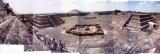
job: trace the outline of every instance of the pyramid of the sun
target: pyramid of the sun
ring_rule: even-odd
[[[97,14],[93,12],[89,14],[88,13],[87,17],[92,18],[92,17],[96,17],[97,15]]]
[[[82,12],[76,9],[71,10],[69,13],[73,13],[73,14],[77,13],[81,13]]]
[[[155,22],[155,18],[154,20],[152,16],[151,18],[151,15],[147,14],[133,14],[131,18],[129,20],[127,24],[127,28],[137,31],[146,31],[147,30],[149,26],[148,22]]]

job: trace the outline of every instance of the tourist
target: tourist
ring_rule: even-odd
[[[34,33],[37,34],[38,30],[35,30]]]
[[[1,42],[4,43],[6,39],[6,36],[2,36],[1,38]]]
[[[29,33],[32,34],[33,34],[32,27],[31,25],[28,29]]]
[[[155,53],[159,53],[160,51],[160,46],[157,46],[155,52]]]
[[[38,34],[36,35],[39,40],[42,41],[44,40],[41,39],[42,35],[40,34]]]
[[[47,44],[50,50],[53,51],[57,50],[57,41],[56,43],[55,39],[54,39],[50,38],[52,39],[48,39]]]
[[[21,17],[21,21],[25,23],[25,20],[24,13]]]
[[[43,35],[38,32],[40,31],[36,30],[34,32],[37,38],[41,41],[43,41],[41,38]]]
[[[59,44],[59,49],[62,53],[64,50],[64,45],[60,40],[58,46]]]
[[[42,37],[41,40],[44,41],[45,41],[45,35],[43,34],[40,36]]]
[[[52,50],[53,48],[53,50],[57,50],[57,43],[55,39],[54,38],[52,42],[53,44]]]
[[[47,39],[45,35],[44,38],[44,44],[47,45]]]
[[[47,41],[47,45],[52,52],[52,47],[51,43]]]

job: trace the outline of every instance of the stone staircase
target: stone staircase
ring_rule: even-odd
[[[4,31],[1,33],[5,33],[4,34],[2,39],[5,39],[1,42],[5,43],[16,44],[22,44],[26,45],[30,43],[32,43],[32,35],[33,34],[29,33],[28,28],[26,25],[27,24],[25,24],[20,20],[19,19],[17,16],[13,16],[9,15],[10,16],[4,16],[9,19],[7,19],[7,20],[0,24],[0,28],[3,29],[0,31]],[[7,38],[4,38],[5,37]]]
[[[113,24],[116,26],[114,27],[123,28],[124,25],[128,19],[128,17],[131,17],[127,15],[126,16],[124,15],[113,15],[112,18],[113,16],[112,21],[113,19]]]
[[[61,19],[60,18],[59,16],[50,15],[49,18],[52,22],[53,26],[57,26],[63,24],[64,22],[66,22]]]

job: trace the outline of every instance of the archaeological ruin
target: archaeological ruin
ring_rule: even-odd
[[[69,33],[80,36],[87,36],[100,35],[104,35],[103,31],[100,25],[98,24],[90,24],[86,25],[76,25],[71,28],[65,32],[68,33]]]
[[[51,51],[54,53],[59,53],[63,52],[65,53],[80,52],[80,54],[99,54],[103,53],[112,54],[130,54],[143,53],[147,53],[151,51],[152,50],[156,53],[160,53],[160,44],[159,46],[160,40],[160,33],[159,35],[160,29],[160,13],[148,13],[132,11],[120,11],[122,10],[105,11],[85,12],[74,9],[69,12],[65,13],[55,13],[35,14],[18,14],[14,13],[12,9],[9,8],[11,7],[6,4],[8,3],[4,3],[0,0],[0,44],[7,44],[24,45],[24,51]]]

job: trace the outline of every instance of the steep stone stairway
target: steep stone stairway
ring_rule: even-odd
[[[52,15],[50,15],[49,18],[52,22],[53,27],[54,26],[57,26],[64,23],[65,22],[61,19],[60,18],[60,17]]]
[[[28,30],[28,28],[25,23],[24,23],[20,20],[18,16],[17,16],[8,15],[4,17],[9,19],[5,19],[7,20],[5,21],[4,22],[0,24],[0,28],[3,30],[0,30],[3,35],[4,32],[3,38],[0,39],[4,39],[5,42],[2,43],[18,44],[22,44],[26,45],[30,43],[32,43],[32,35]]]

